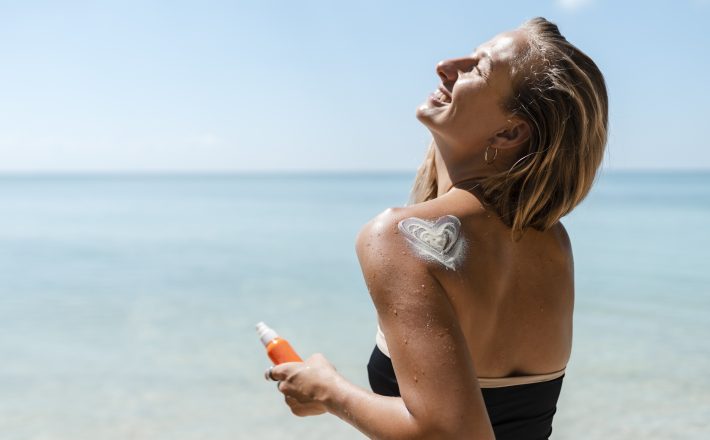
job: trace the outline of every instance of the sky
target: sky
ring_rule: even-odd
[[[509,1],[281,1],[35,1],[0,1],[0,173],[87,172],[382,171],[415,169],[423,159],[431,134],[415,119],[415,110],[440,83],[434,69],[438,60],[470,54],[477,45],[538,15],[557,23],[563,35],[593,58],[606,78],[610,103],[610,137],[603,166],[607,169],[710,169],[710,137],[708,133],[710,90],[710,0],[644,1],[582,0]]]

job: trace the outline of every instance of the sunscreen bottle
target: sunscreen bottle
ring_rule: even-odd
[[[272,329],[262,322],[256,324],[256,329],[261,341],[266,348],[269,357],[275,365],[276,365],[286,362],[304,362],[293,349],[287,340],[282,338]]]

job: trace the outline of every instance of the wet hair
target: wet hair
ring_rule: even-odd
[[[532,129],[527,148],[523,148],[519,157],[510,168],[480,179],[482,202],[496,211],[503,222],[512,229],[511,233],[514,240],[520,239],[528,226],[541,231],[549,229],[581,202],[588,195],[603,160],[608,131],[608,99],[604,77],[590,57],[566,40],[556,25],[541,17],[526,20],[520,27],[528,34],[528,46],[512,65],[512,93],[501,102],[501,108],[512,116],[526,120]],[[435,146],[432,140],[424,160],[418,170],[410,196],[410,203],[417,203],[436,198],[438,189],[436,179]]]

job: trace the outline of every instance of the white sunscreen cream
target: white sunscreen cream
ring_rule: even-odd
[[[411,217],[401,220],[398,224],[399,229],[418,253],[422,257],[435,260],[447,267],[454,270],[463,258],[465,247],[465,239],[460,235],[461,221],[453,215],[445,215],[434,221],[428,221],[415,217]]]

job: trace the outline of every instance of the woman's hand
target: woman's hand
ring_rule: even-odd
[[[316,353],[303,362],[289,362],[277,365],[271,368],[271,378],[278,381],[278,390],[285,395],[285,401],[289,406],[293,414],[301,417],[319,415],[328,411],[324,403],[329,390],[339,375],[331,363],[321,353]]]

